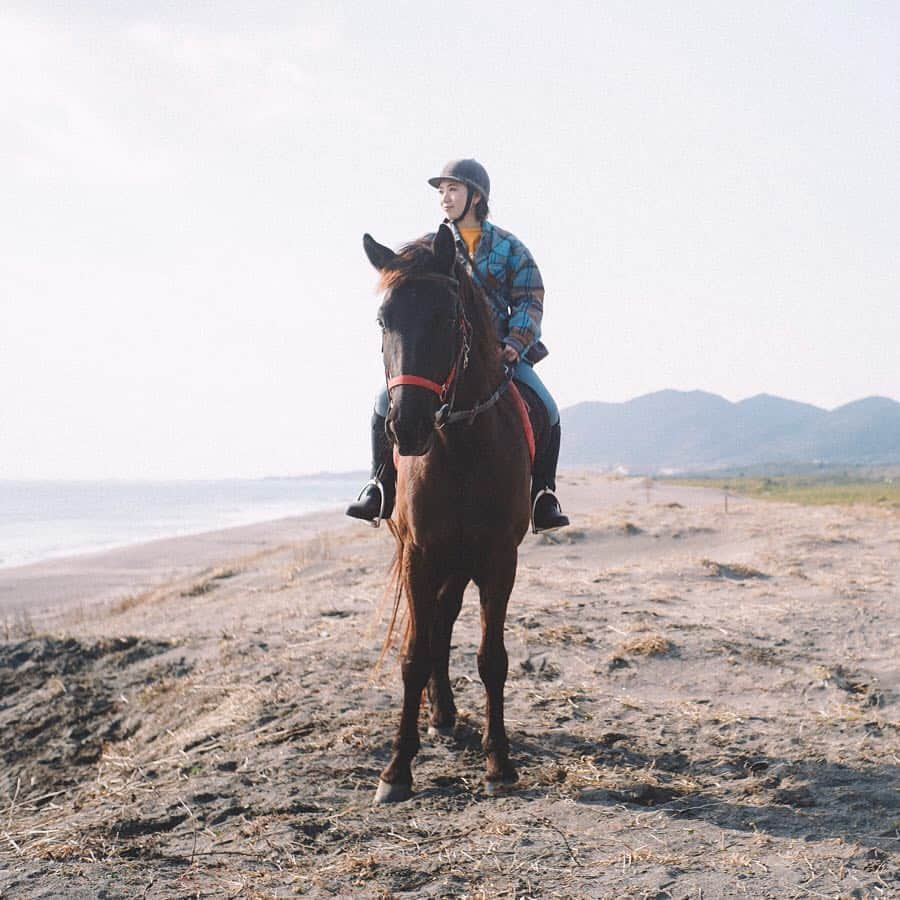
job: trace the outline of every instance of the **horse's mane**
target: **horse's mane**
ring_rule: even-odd
[[[464,265],[457,259],[454,264],[453,275],[459,283],[459,295],[467,318],[472,326],[472,351],[485,365],[488,376],[494,380],[498,379],[500,365],[499,344],[490,319],[487,300],[483,292],[473,281]],[[385,291],[395,288],[409,278],[425,274],[435,274],[435,260],[431,239],[421,238],[403,246],[381,274],[379,289]]]

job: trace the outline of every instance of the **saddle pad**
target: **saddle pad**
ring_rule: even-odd
[[[529,414],[528,408],[518,388],[514,382],[510,382],[508,389],[514,398],[520,418],[528,447],[530,459],[533,467],[535,456],[535,437],[534,432]]]

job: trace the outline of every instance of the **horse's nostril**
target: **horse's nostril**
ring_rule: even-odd
[[[386,423],[386,432],[388,436],[392,441],[396,443],[397,439],[397,435],[393,418],[389,417]]]

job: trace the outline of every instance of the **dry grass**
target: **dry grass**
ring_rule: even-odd
[[[195,584],[186,590],[181,592],[180,596],[184,598],[189,598],[201,596],[211,592],[217,586],[212,579],[208,579]]]
[[[640,633],[624,641],[617,647],[616,654],[623,656],[627,655],[649,657],[666,655],[674,650],[674,644],[658,633]]]
[[[149,591],[136,594],[130,594],[111,604],[108,610],[111,615],[123,614],[146,602],[155,595],[153,591]]]
[[[757,569],[745,564],[737,563],[720,563],[707,558],[700,559],[700,564],[709,571],[710,575],[714,577],[720,577],[735,580],[762,579],[768,578],[769,576]]]
[[[33,637],[36,633],[36,629],[31,616],[27,610],[18,610],[12,617],[4,616],[3,623],[3,634],[5,640],[26,639]]]
[[[874,469],[871,473],[836,473],[814,474],[805,476],[779,475],[768,477],[753,477],[739,476],[720,478],[674,479],[674,483],[688,484],[719,489],[729,493],[769,500],[815,506],[829,505],[842,506],[869,506],[894,512],[900,511],[900,482],[894,470],[886,470],[883,474]]]

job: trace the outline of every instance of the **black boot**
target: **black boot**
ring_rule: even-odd
[[[392,446],[385,431],[385,419],[374,412],[371,427],[372,454],[371,479],[364,487],[356,501],[347,508],[346,515],[370,522],[373,527],[378,527],[382,518],[389,518],[393,510],[396,484],[396,471],[394,467]]]
[[[556,488],[555,479],[561,440],[561,425],[558,423],[551,428],[550,436],[546,449],[535,459],[532,477],[531,499],[532,505],[532,528],[534,533],[555,529],[569,525],[569,519],[562,512],[554,492]]]

